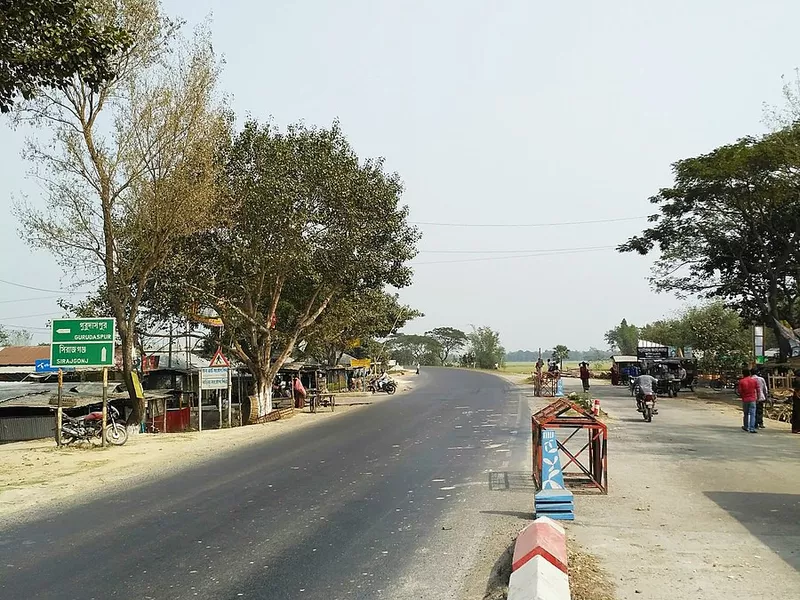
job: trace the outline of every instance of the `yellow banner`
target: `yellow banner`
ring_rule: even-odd
[[[370,368],[371,364],[371,359],[351,359],[350,366],[354,368]]]

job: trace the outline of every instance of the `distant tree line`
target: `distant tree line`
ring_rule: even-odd
[[[551,349],[542,349],[542,356],[543,360],[554,357],[554,353],[566,360],[589,361],[600,361],[608,359],[611,354],[611,350],[602,350],[595,347],[591,347],[587,350],[571,350],[562,345]],[[507,353],[505,358],[507,362],[537,362],[539,355],[539,351],[521,350]]]

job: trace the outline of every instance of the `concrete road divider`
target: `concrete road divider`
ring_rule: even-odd
[[[520,532],[515,545],[509,589],[508,600],[570,600],[566,538],[564,529],[554,521],[546,517],[540,517]]]

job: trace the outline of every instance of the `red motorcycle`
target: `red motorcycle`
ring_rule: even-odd
[[[62,444],[68,445],[76,441],[91,441],[95,439],[101,439],[102,425],[102,411],[95,411],[77,418],[65,414],[62,416],[61,437]],[[106,440],[113,445],[120,446],[126,443],[128,436],[127,429],[124,422],[119,419],[119,411],[113,406],[109,404],[107,413]]]

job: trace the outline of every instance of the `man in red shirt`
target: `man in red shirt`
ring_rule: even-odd
[[[757,379],[751,376],[749,369],[743,369],[743,375],[738,384],[738,393],[742,401],[743,409],[743,425],[742,429],[751,433],[758,433],[756,426],[756,404],[758,396],[759,383]]]

